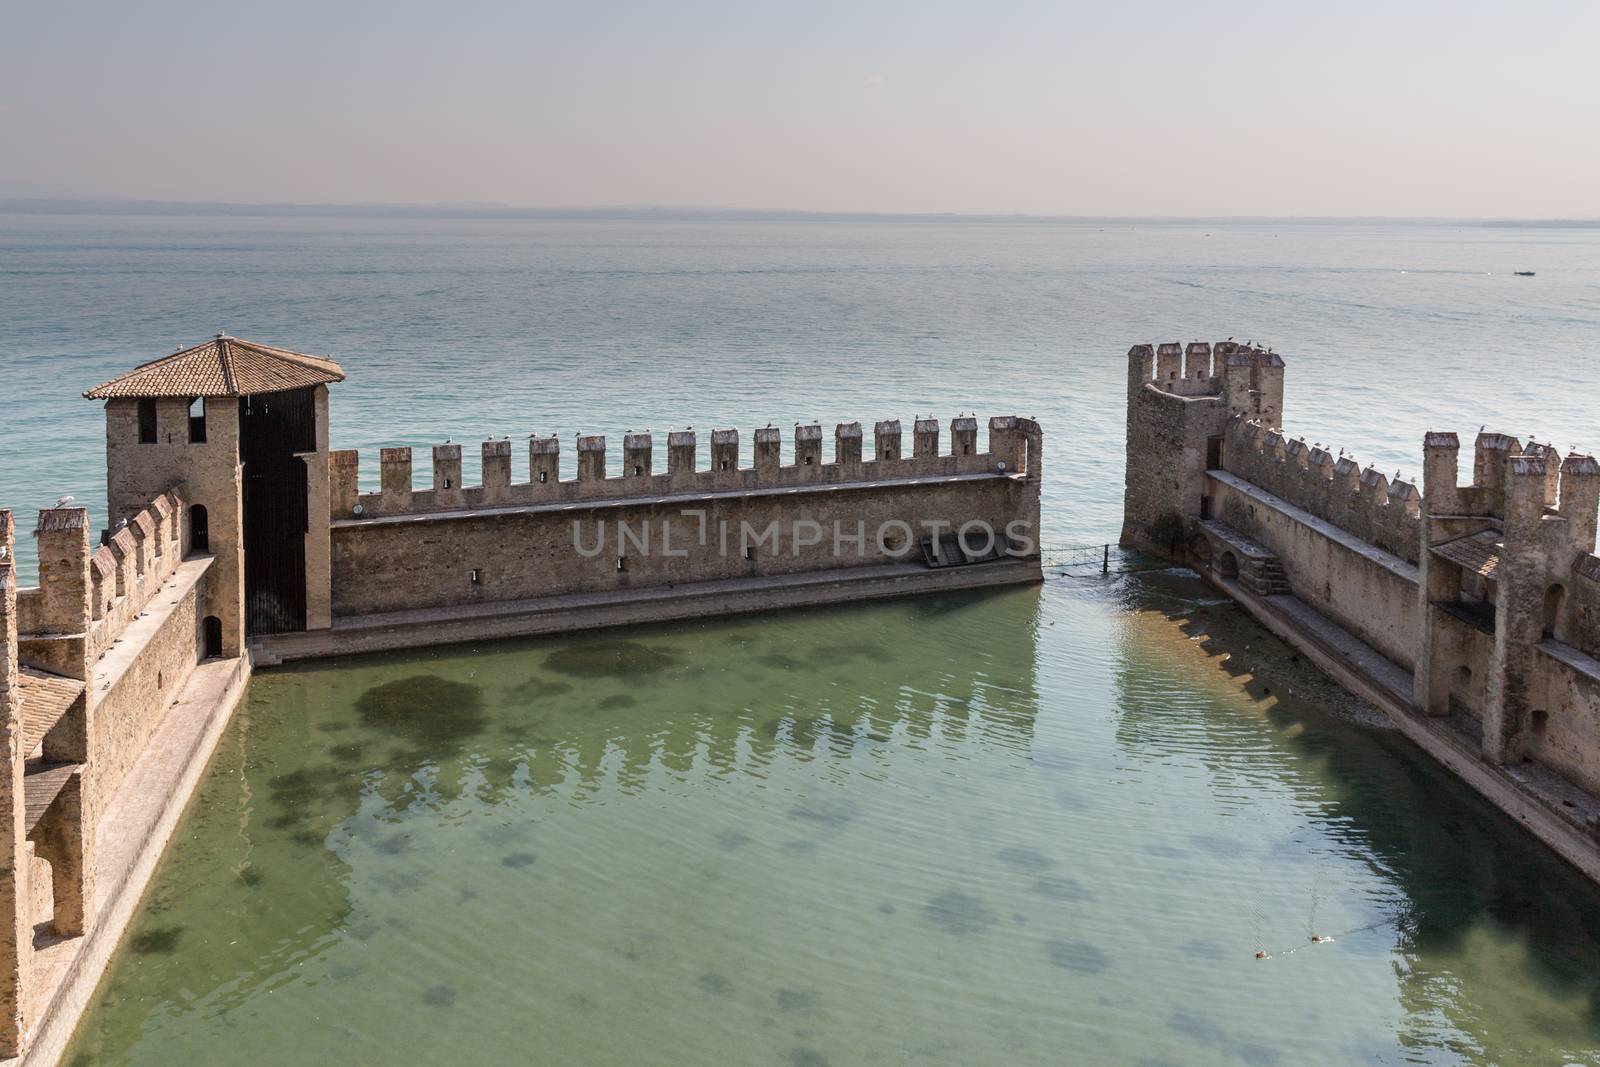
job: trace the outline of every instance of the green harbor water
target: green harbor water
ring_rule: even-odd
[[[1589,886],[1194,579],[1174,570],[1052,578],[1044,587],[331,662],[258,674],[66,1059],[70,1064],[467,1063],[614,1064],[1103,1064],[1600,1063],[1600,901]]]

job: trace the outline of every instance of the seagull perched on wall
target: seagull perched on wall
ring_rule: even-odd
[[[59,498],[52,507],[56,509],[64,508],[74,502],[75,496],[67,495]]]

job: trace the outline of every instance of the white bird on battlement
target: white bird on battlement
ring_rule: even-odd
[[[56,509],[66,507],[75,501],[75,496],[67,495],[58,499],[52,507]]]

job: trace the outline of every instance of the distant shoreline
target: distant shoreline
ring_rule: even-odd
[[[0,215],[84,215],[150,217],[257,217],[642,221],[757,222],[857,222],[1144,225],[1159,224],[1239,224],[1272,223],[1306,225],[1407,225],[1567,229],[1600,229],[1600,219],[1542,219],[1361,216],[1091,216],[1012,214],[847,212],[658,206],[624,206],[576,208],[543,208],[496,204],[311,204],[68,199],[62,198],[0,198]]]

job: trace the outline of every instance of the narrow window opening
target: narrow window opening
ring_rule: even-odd
[[[469,582],[473,585],[481,585],[481,575],[479,569],[469,569]]]
[[[616,569],[618,572],[622,572],[626,571],[626,559],[623,555],[616,558]]]
[[[729,470],[729,464],[727,460],[721,460],[720,463],[720,469],[724,471]]]
[[[809,455],[805,456],[804,465],[812,465],[813,461],[813,457]]]
[[[444,480],[444,489],[451,489],[453,486],[452,479],[447,476]]]
[[[189,440],[191,444],[205,443],[207,439],[206,432],[205,405],[204,398],[197,397],[191,400],[188,411],[188,420]]]
[[[202,505],[193,505],[190,509],[190,546],[193,551],[202,552],[209,552],[209,534],[207,509]]]
[[[747,561],[753,561],[754,557],[753,550],[747,546],[744,550],[744,559]]]
[[[1547,590],[1544,596],[1543,611],[1543,637],[1548,638],[1554,638],[1560,620],[1564,598],[1564,588],[1559,584],[1553,584]]]
[[[538,473],[538,480],[540,484],[546,483],[547,479],[547,472],[542,470]]]
[[[154,399],[146,398],[137,400],[138,430],[138,439],[141,444],[157,443],[157,421],[156,404]]]
[[[215,658],[222,655],[222,625],[220,619],[215,616],[207,616],[203,621],[203,632],[204,654],[206,658]]]
[[[635,464],[633,468],[633,473],[635,477],[642,476],[642,465]]]
[[[962,455],[970,455],[970,446],[964,444],[962,447]]]
[[[158,671],[157,682],[158,691],[164,688],[164,676],[163,672]]]
[[[1531,716],[1531,722],[1532,730],[1537,734],[1543,734],[1548,724],[1548,711],[1545,709],[1533,709]]]

